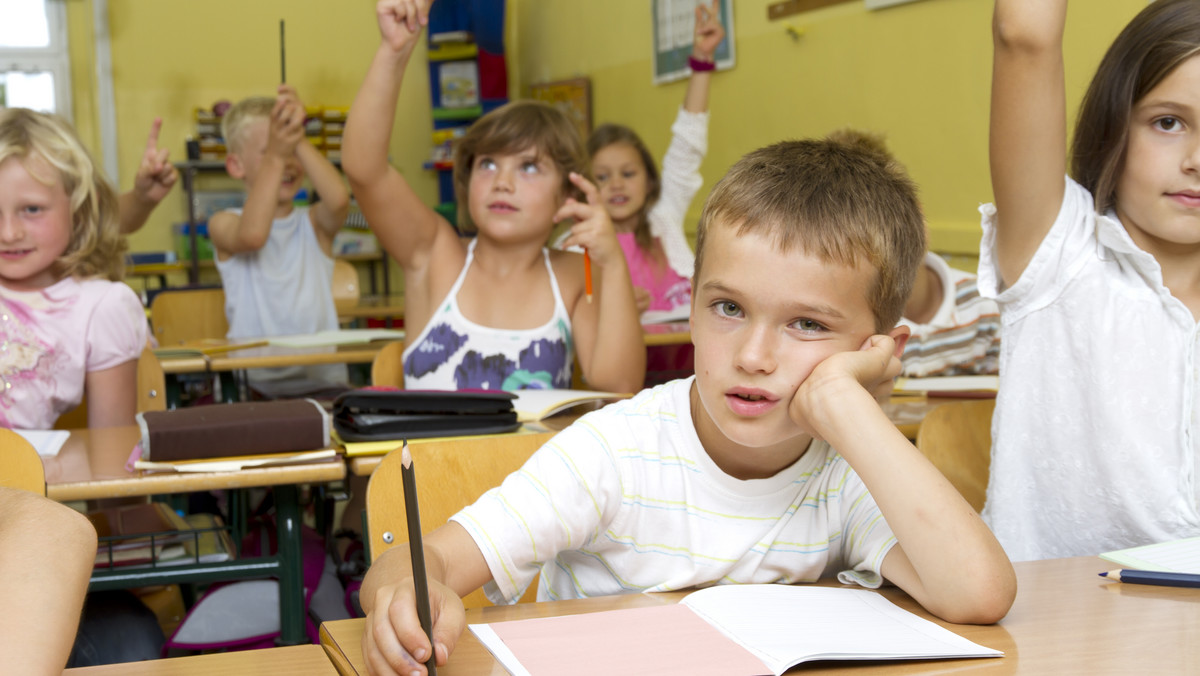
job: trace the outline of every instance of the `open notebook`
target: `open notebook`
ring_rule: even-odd
[[[759,585],[721,585],[694,592],[677,604],[469,626],[473,633],[511,673],[532,675],[638,673],[726,676],[780,674],[796,664],[812,660],[876,660],[996,657],[1004,653],[975,644],[938,625],[899,608],[875,592],[858,589],[765,584]],[[604,655],[603,659],[579,660],[579,655]]]
[[[1108,552],[1101,554],[1102,558],[1133,569],[1196,574],[1200,574],[1200,536]]]

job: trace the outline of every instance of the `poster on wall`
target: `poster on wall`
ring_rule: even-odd
[[[585,140],[590,136],[592,128],[590,82],[589,78],[583,77],[574,79],[531,85],[531,98],[547,102],[563,111],[579,130],[580,137]]]
[[[653,83],[660,84],[687,78],[691,73],[688,63],[692,48],[696,6],[705,0],[653,0],[651,9],[653,25]],[[733,0],[720,0],[719,9],[721,22],[726,34],[715,54],[717,70],[725,70],[733,67],[735,62],[733,13],[732,6]]]

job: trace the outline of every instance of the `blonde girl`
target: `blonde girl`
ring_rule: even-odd
[[[1100,64],[1082,104],[1067,168],[1063,44],[1066,0],[996,0],[994,20],[994,62],[990,150],[995,206],[985,205],[979,283],[981,292],[996,298],[1002,310],[1001,383],[993,425],[994,443],[985,517],[1014,560],[1082,555],[1200,534],[1200,485],[1197,481],[1200,412],[1197,314],[1200,310],[1200,14],[1200,1],[1160,0],[1143,9],[1117,37]]]
[[[350,112],[344,138],[343,166],[356,198],[382,245],[404,270],[406,346],[403,373],[406,387],[426,389],[503,388],[569,388],[576,351],[584,380],[594,389],[626,392],[638,389],[645,374],[645,352],[627,269],[609,219],[588,179],[582,144],[563,113],[545,104],[515,101],[479,119],[456,147],[454,178],[460,226],[474,237],[464,238],[416,195],[405,179],[387,163],[387,151],[403,74],[427,19],[429,3],[422,0],[382,0],[376,9],[382,40]],[[590,256],[594,287],[589,295],[583,255],[548,249],[544,246],[556,222],[574,220],[566,245],[584,247]]]
[[[0,426],[48,430],[60,414],[75,407],[87,394],[89,427],[133,424],[136,405],[136,361],[147,340],[147,326],[140,300],[122,280],[125,243],[119,232],[116,196],[68,124],[57,117],[22,109],[0,110],[0,338],[5,349],[0,352]]]

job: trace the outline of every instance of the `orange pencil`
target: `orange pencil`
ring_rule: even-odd
[[[585,292],[587,303],[592,303],[593,287],[591,265],[590,257],[585,248],[583,255],[584,259],[585,285]]]

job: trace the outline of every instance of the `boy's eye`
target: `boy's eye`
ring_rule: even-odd
[[[820,323],[814,320],[808,319],[799,319],[793,322],[793,326],[799,330],[806,332],[817,332],[825,330],[825,327]]]
[[[522,173],[533,174],[537,173],[541,170],[536,162],[527,162],[522,164],[521,169]]]
[[[735,317],[741,315],[741,309],[739,305],[731,301],[721,301],[715,304],[716,309],[719,315],[729,317]]]
[[[1178,118],[1168,116],[1168,117],[1159,118],[1153,122],[1161,131],[1173,131],[1178,130],[1182,123]]]
[[[495,162],[490,158],[480,158],[477,162],[477,168],[481,169],[490,170],[495,168]]]

